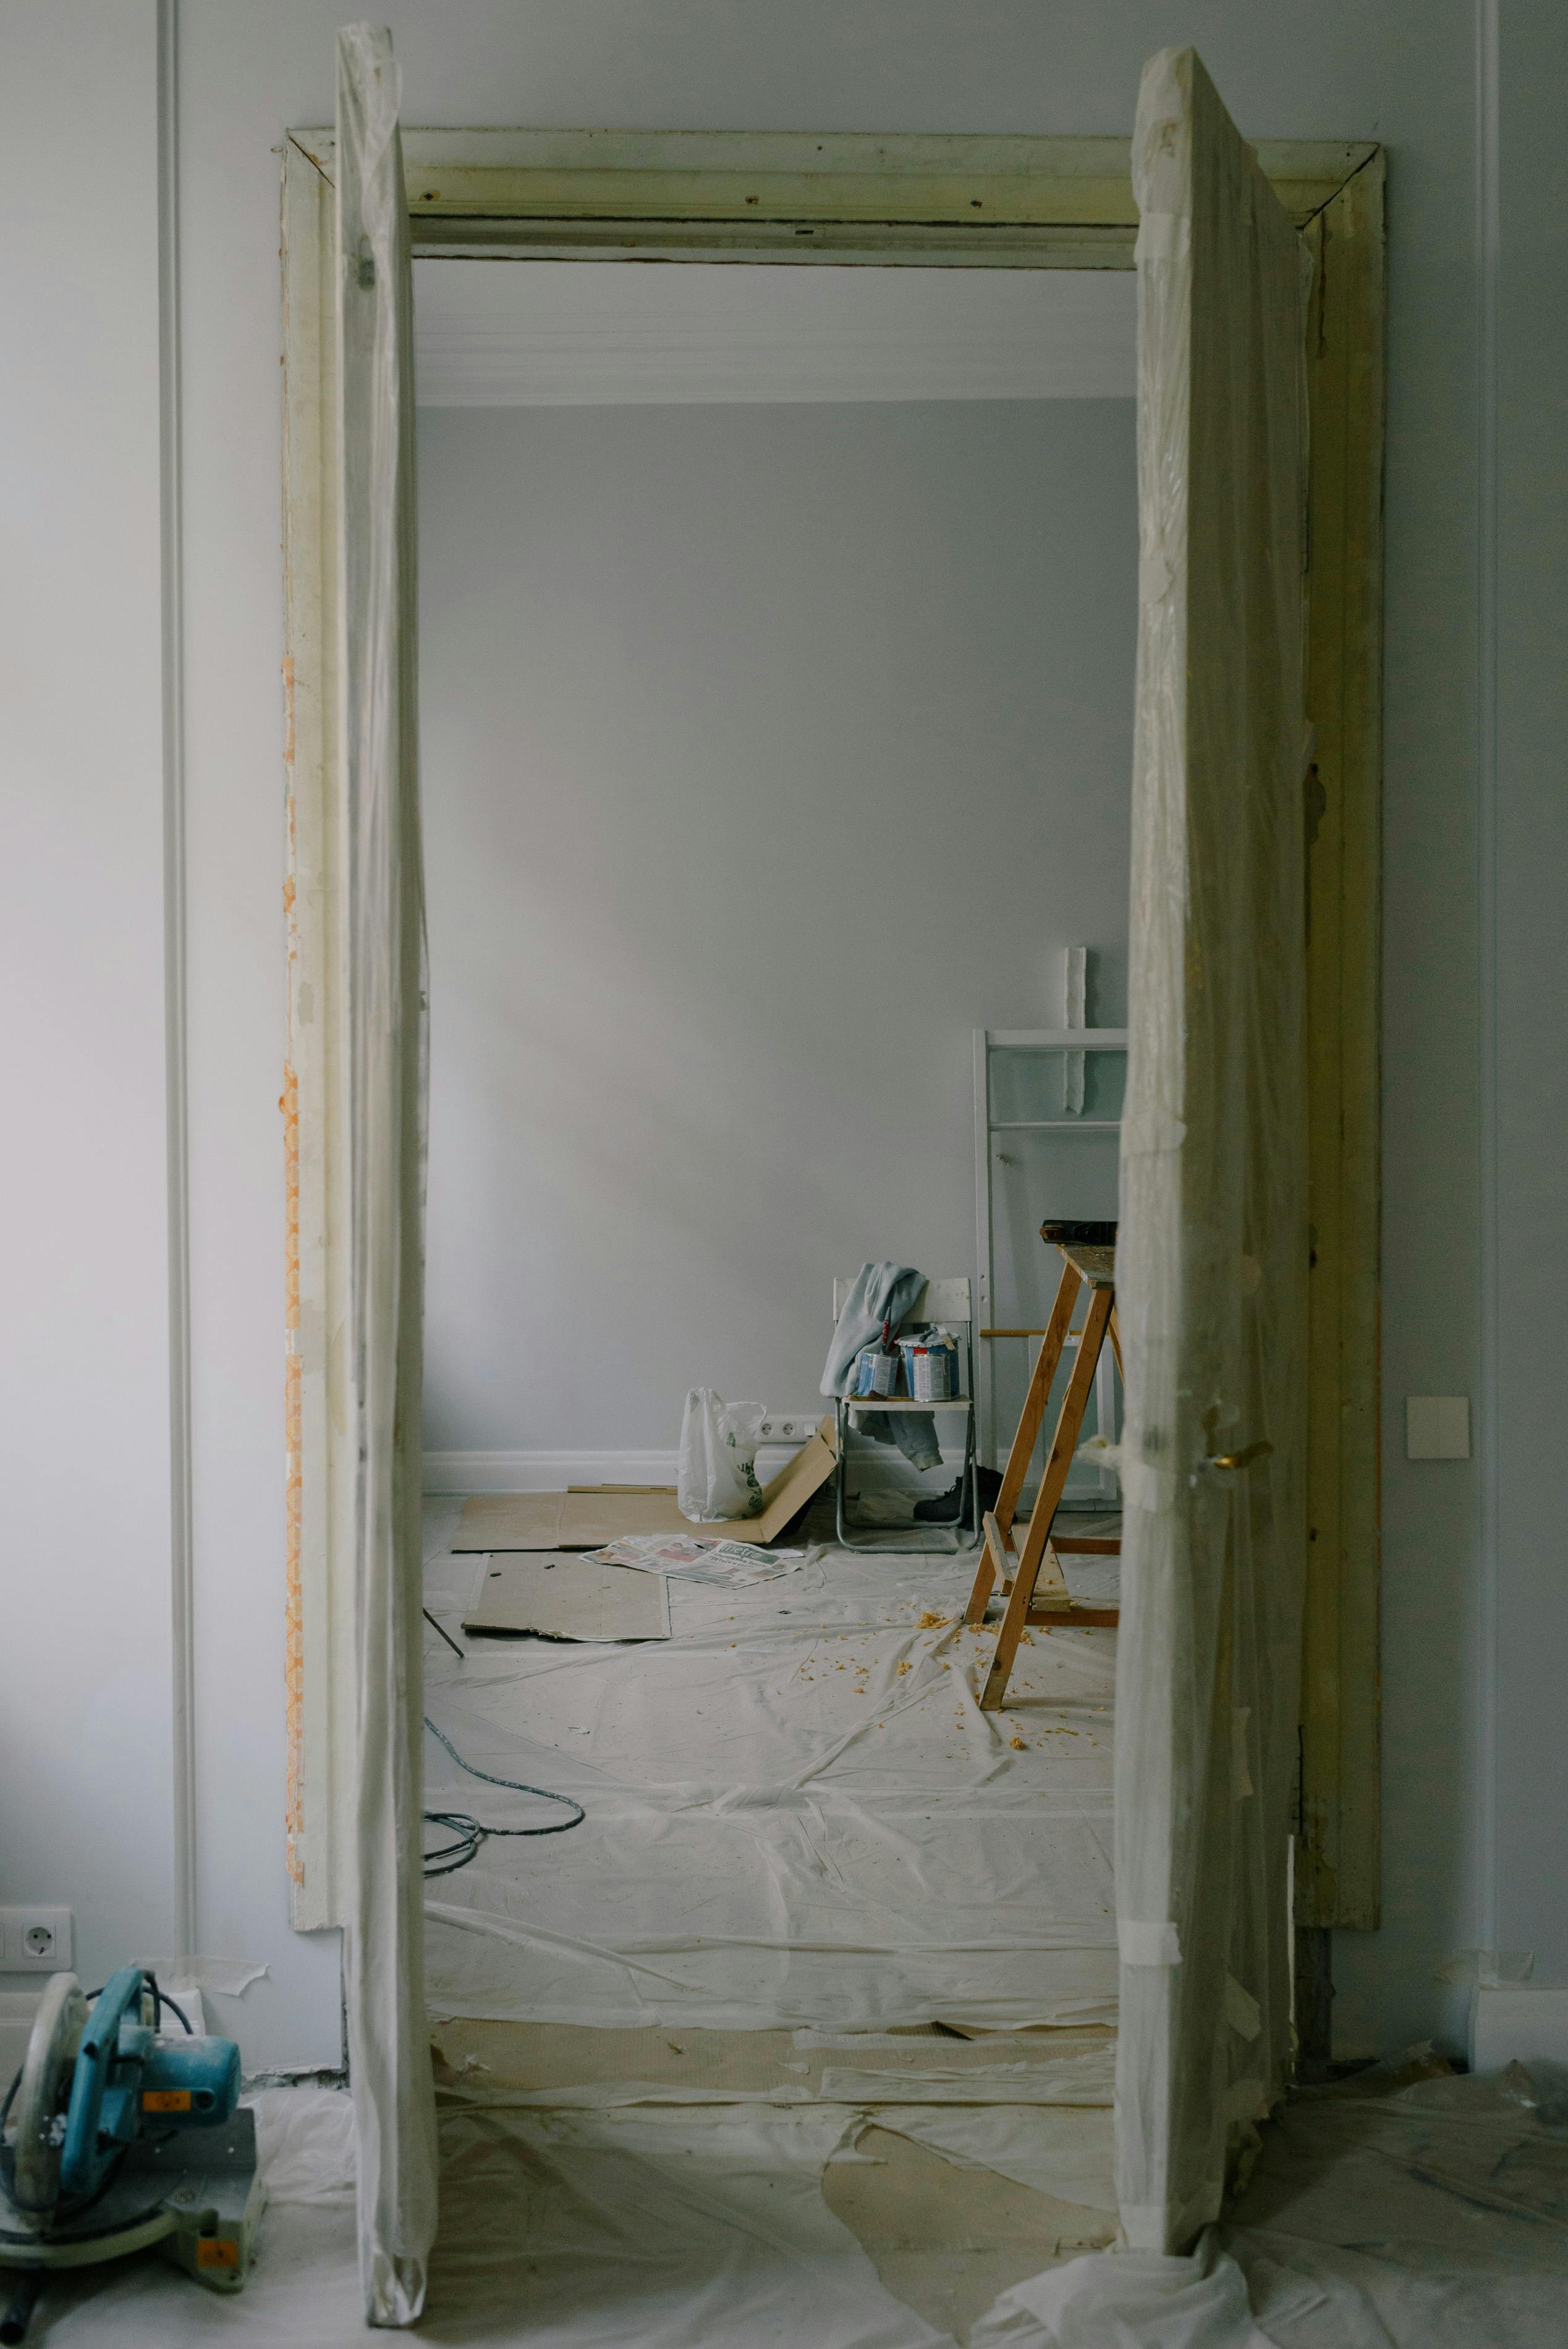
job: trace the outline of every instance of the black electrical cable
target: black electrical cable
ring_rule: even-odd
[[[184,2012],[169,1994],[161,1991],[154,1975],[144,1969],[144,1978],[155,2002],[155,2025],[160,2021],[162,2009],[167,2006],[177,2017],[188,2035],[194,2035],[193,2027]],[[104,1985],[84,1994],[89,2006],[102,1994]]]
[[[428,1608],[423,1608],[422,1612],[425,1619],[460,1661],[466,1661],[463,1650],[440,1623]]]
[[[521,1782],[509,1781],[479,1769],[466,1762],[444,1733],[426,1714],[424,1726],[433,1734],[461,1770],[481,1781],[504,1789],[535,1795],[546,1800],[570,1806],[576,1816],[542,1826],[508,1828],[487,1826],[463,1813],[427,1810],[423,1815],[426,1823],[446,1829],[458,1839],[424,1855],[424,1874],[427,1879],[459,1871],[477,1856],[484,1841],[490,1837],[535,1837],[565,1832],[582,1824],[587,1816],[584,1807],[571,1797]]]
[[[155,1976],[150,1971],[146,1971],[145,1978],[155,2002],[155,2026],[160,2023],[162,2010],[166,2007],[177,2017],[188,2035],[195,2035],[191,2023],[184,2012],[172,1998],[160,1990]]]
[[[47,2270],[40,2267],[15,2271],[10,2298],[4,2314],[0,2316],[0,2344],[14,2344],[25,2341],[30,2319],[46,2279]]]

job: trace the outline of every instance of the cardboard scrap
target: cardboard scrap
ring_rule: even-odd
[[[463,1630],[471,1635],[531,1635],[563,1640],[604,1642],[668,1639],[671,1631],[667,1588],[663,1578],[563,1552],[486,1559],[472,1603],[463,1618]]]
[[[691,1532],[689,1522],[681,1515],[673,1494],[603,1492],[478,1494],[466,1500],[454,1547],[458,1551],[546,1551],[603,1548],[617,1539],[636,1534]]]
[[[481,1494],[466,1499],[453,1548],[459,1552],[522,1552],[602,1549],[629,1536],[691,1533],[694,1524],[680,1513],[674,1494],[666,1490],[604,1487],[552,1493]],[[834,1417],[826,1413],[814,1434],[762,1490],[759,1513],[734,1523],[737,1537],[765,1546],[771,1545],[837,1468]]]
[[[741,1522],[745,1540],[767,1546],[772,1544],[820,1488],[826,1484],[837,1467],[835,1415],[829,1413],[822,1417],[815,1433],[780,1472],[761,1489],[761,1511]]]

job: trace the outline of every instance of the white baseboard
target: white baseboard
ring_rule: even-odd
[[[34,2022],[43,1995],[41,1985],[36,1990],[0,1992],[0,2073],[8,2083],[20,2067],[26,2054]]]
[[[612,1451],[603,1450],[427,1452],[424,1456],[424,1491],[435,1495],[463,1495],[501,1492],[559,1492],[573,1485],[627,1484],[675,1486],[676,1476],[677,1452],[671,1450]]]
[[[479,1451],[425,1452],[422,1489],[431,1495],[498,1492],[554,1492],[578,1485],[627,1484],[675,1486],[677,1475],[677,1451],[673,1446],[666,1450]],[[758,1474],[764,1483],[789,1461],[815,1430],[825,1405],[789,1413],[772,1413],[766,1423],[770,1440],[764,1440],[757,1457]]]
[[[675,1487],[677,1473],[677,1452],[670,1450],[494,1451],[425,1452],[422,1489],[431,1496],[506,1492],[559,1492],[569,1487],[622,1484]],[[765,1483],[786,1464],[817,1424],[817,1415],[805,1413],[791,1422],[779,1415],[778,1425],[799,1428],[799,1440],[760,1446],[755,1462],[758,1479]],[[879,1463],[877,1450],[868,1444],[856,1459],[857,1477],[872,1485],[898,1481],[905,1473],[897,1454],[890,1450]],[[943,1458],[956,1471],[962,1454],[943,1445]]]
[[[1480,1984],[1473,1992],[1470,2032],[1470,2062],[1473,2071],[1493,2071],[1514,2060],[1546,2059],[1568,2063],[1568,1984]]]

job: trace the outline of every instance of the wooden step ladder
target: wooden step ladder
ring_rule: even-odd
[[[1115,1247],[1054,1237],[1062,1227],[1047,1223],[1041,1236],[1057,1246],[1064,1262],[1060,1283],[1037,1355],[995,1511],[985,1513],[980,1558],[965,1617],[968,1625],[983,1625],[995,1584],[1000,1581],[1006,1603],[995,1652],[980,1701],[984,1711],[1000,1710],[1025,1628],[1109,1628],[1119,1624],[1119,1608],[1088,1608],[1073,1602],[1057,1554],[1120,1555],[1120,1539],[1053,1535],[1053,1526],[1080,1438],[1083,1418],[1104,1344],[1109,1336],[1119,1373],[1122,1359],[1115,1310]],[[1074,1364],[1020,1556],[1014,1547],[1014,1520],[1059,1363],[1072,1334],[1071,1320],[1080,1290],[1087,1282],[1091,1292]]]

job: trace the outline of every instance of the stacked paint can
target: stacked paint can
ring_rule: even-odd
[[[947,1330],[934,1328],[898,1341],[903,1361],[904,1380],[908,1393],[914,1402],[939,1402],[955,1398],[959,1388],[959,1351],[956,1338]]]
[[[864,1347],[856,1358],[855,1375],[851,1390],[853,1395],[864,1397],[888,1397],[896,1393],[900,1369],[899,1352],[887,1350],[879,1343]]]

